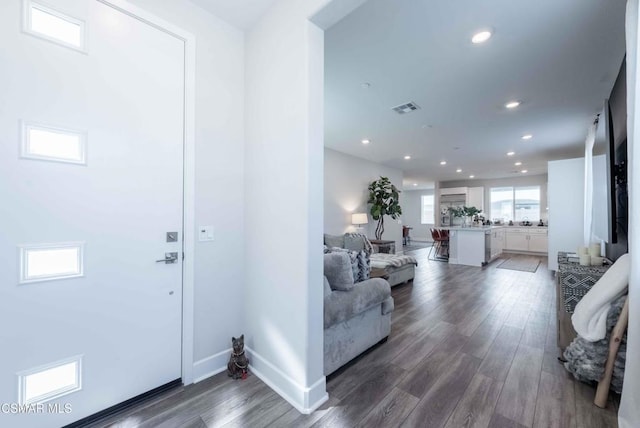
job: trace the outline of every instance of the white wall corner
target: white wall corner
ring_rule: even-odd
[[[193,365],[192,374],[193,372],[194,384],[224,371],[227,369],[227,364],[232,351],[230,347],[229,349],[223,351],[197,361]]]
[[[327,401],[329,397],[326,391],[326,377],[323,375],[315,382],[309,386],[303,386],[299,384],[278,368],[250,348],[245,346],[250,362],[250,372],[256,376],[288,402],[302,414],[310,414]]]

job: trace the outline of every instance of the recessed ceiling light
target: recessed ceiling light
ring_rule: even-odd
[[[523,174],[528,172],[529,171],[525,169],[520,172],[523,173]]]
[[[492,34],[490,31],[485,30],[477,33],[473,35],[472,39],[472,43],[477,44],[479,44],[485,42],[491,38]]]
[[[513,165],[517,166],[521,166],[522,164],[522,162],[515,162],[515,164]]]
[[[413,186],[417,186],[418,184],[417,183],[413,183]]]
[[[458,173],[461,173],[462,171],[463,170],[459,168],[455,171]]]
[[[360,142],[362,142],[362,144],[366,145],[370,143],[370,140],[368,139],[364,139]]]
[[[507,152],[507,156],[514,156],[515,154],[515,152],[511,151],[509,152]]]
[[[404,157],[405,160],[410,160],[411,158],[411,156],[407,155],[405,156]]]
[[[533,138],[534,137],[530,134],[526,134],[521,137],[523,141],[524,140],[529,140]]]
[[[475,176],[474,175],[470,175],[469,178],[473,179]]]
[[[363,89],[367,89],[371,87],[371,84],[367,82],[365,82],[361,84],[361,86]]]
[[[505,107],[508,109],[513,109],[518,107],[521,103],[518,101],[511,101],[507,103],[506,102]]]
[[[443,161],[440,162],[440,165],[444,165],[443,166],[447,164],[447,162],[443,160]]]

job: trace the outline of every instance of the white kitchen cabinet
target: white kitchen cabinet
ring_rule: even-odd
[[[528,235],[524,232],[513,230],[508,230],[505,234],[505,243],[504,247],[506,250],[519,251],[528,251]]]
[[[572,251],[584,244],[583,240],[584,218],[583,214],[584,200],[584,184],[585,162],[584,158],[555,161],[549,161],[548,166],[548,189],[549,227],[548,266],[549,270],[558,271],[557,257],[559,251]]]
[[[547,229],[529,228],[507,228],[503,230],[505,235],[504,246],[505,251],[527,252],[546,253],[548,250],[548,236]]]
[[[441,188],[440,190],[440,194],[441,196],[448,195],[458,195],[462,194],[466,195],[469,188],[465,187],[457,187],[455,188]]]
[[[548,250],[548,236],[545,234],[530,234],[529,237],[529,251],[534,252],[546,253]]]
[[[466,205],[475,207],[484,212],[484,187],[480,186],[481,187],[470,187],[467,189],[466,200]],[[486,214],[485,212],[485,217],[489,217]]]

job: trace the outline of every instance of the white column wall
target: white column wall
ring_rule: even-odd
[[[318,406],[327,398],[323,366],[323,291],[322,280],[323,172],[323,31],[307,20],[325,1],[282,0],[276,3],[246,35],[245,74],[246,135],[245,156],[245,227],[247,239],[245,250],[246,293],[236,297],[244,300],[247,330],[245,341],[250,354],[253,371],[299,410],[306,413]]]
[[[637,78],[638,62],[638,29],[639,23],[638,0],[629,0],[627,4],[627,72],[628,168],[629,230],[629,249],[631,257],[631,271],[629,289],[629,321],[627,335],[627,353],[624,382],[619,413],[619,428],[631,428],[640,426],[640,222],[640,151],[636,145],[640,138],[640,127],[636,126],[640,121],[640,106],[638,106],[640,86]]]
[[[580,211],[574,207],[584,207],[584,158],[571,159],[548,162],[548,183],[549,223],[548,264],[549,270],[558,270],[557,255],[559,251],[575,252],[579,246],[583,246],[583,229],[584,219]]]

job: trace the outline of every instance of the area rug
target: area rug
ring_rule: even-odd
[[[504,261],[497,266],[497,268],[528,272],[535,273],[540,263],[540,259],[533,257],[523,257],[521,258],[511,258]]]
[[[411,243],[403,246],[403,251],[405,252],[409,251],[413,251],[426,248],[430,248],[433,244],[431,242],[411,241]]]

